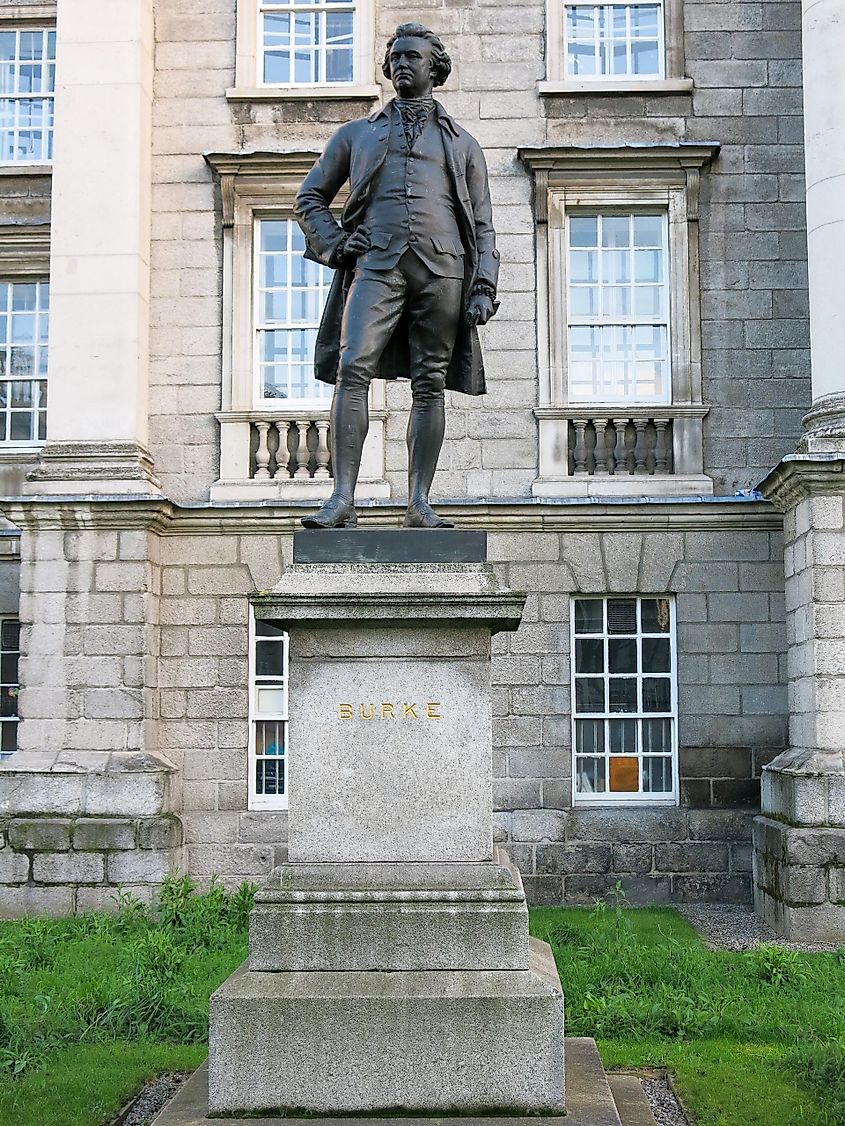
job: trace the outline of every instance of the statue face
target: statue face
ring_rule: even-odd
[[[397,94],[402,98],[415,98],[429,95],[433,88],[431,69],[432,44],[424,38],[409,37],[397,39],[390,50],[389,60],[392,82]]]

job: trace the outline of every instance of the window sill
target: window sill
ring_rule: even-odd
[[[368,100],[373,101],[381,97],[382,89],[378,84],[365,85],[304,86],[237,88],[231,88],[226,91],[226,99],[231,102],[271,102],[313,100]]]
[[[575,81],[545,80],[538,83],[538,92],[542,96],[623,95],[655,96],[679,94],[690,94],[693,89],[693,80],[688,78],[674,78],[672,79],[648,79],[640,80],[628,79],[621,81],[602,80],[594,81]]]
[[[52,162],[33,163],[23,162],[9,162],[0,164],[0,176],[52,176]]]

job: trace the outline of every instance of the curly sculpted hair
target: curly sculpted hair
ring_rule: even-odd
[[[382,71],[387,78],[391,78],[390,61],[390,53],[393,45],[397,39],[411,37],[426,39],[432,46],[431,66],[433,83],[434,87],[442,86],[451,73],[451,59],[439,37],[429,29],[420,24],[414,23],[407,23],[397,26],[392,37],[388,40],[382,66]]]

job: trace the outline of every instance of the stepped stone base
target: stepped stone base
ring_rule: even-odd
[[[539,1120],[544,1126],[656,1126],[641,1087],[637,1093],[627,1076],[622,1084],[617,1076],[606,1077],[594,1041],[589,1038],[568,1038],[564,1041],[567,1064],[567,1115],[531,1116],[437,1117],[438,1126],[537,1126]],[[208,1126],[208,1070],[207,1063],[197,1070],[154,1120],[153,1126]],[[312,1116],[307,1118],[285,1117],[285,1126],[431,1126],[433,1119],[408,1116],[375,1118],[362,1115],[338,1118]],[[281,1120],[277,1117],[252,1117],[246,1118],[226,1117],[227,1126],[268,1126]]]
[[[212,1113],[308,1112],[321,1114],[408,1113],[552,1113],[563,1110],[563,1000],[551,948],[532,939],[528,970],[266,973],[240,970],[217,990],[210,1002],[209,1105]]]
[[[284,865],[276,870],[258,893],[250,921],[250,970],[273,972],[309,971],[496,970],[528,970],[528,914],[521,878],[504,851],[496,849],[496,862],[449,864],[396,863]]]

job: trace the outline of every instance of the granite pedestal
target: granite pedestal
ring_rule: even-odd
[[[483,537],[443,547],[447,562],[414,561],[413,553],[433,548],[424,535],[395,532],[396,542],[378,543],[378,559],[402,557],[406,562],[366,562],[367,538],[337,541],[348,562],[325,560],[326,542],[297,536],[295,558],[316,554],[325,561],[295,563],[275,590],[253,597],[255,616],[285,626],[290,636],[289,863],[275,871],[259,892],[250,922],[250,959],[211,998],[208,1097],[212,1114],[557,1114],[564,1107],[563,996],[550,948],[528,938],[527,911],[520,875],[492,841],[492,731],[490,692],[490,636],[498,630],[518,628],[524,597],[500,586],[483,558]]]

